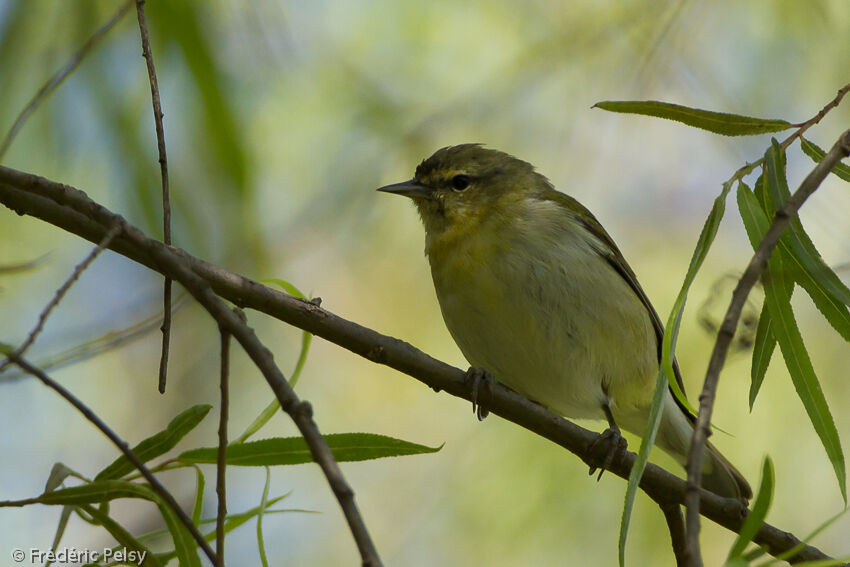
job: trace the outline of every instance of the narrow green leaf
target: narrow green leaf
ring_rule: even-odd
[[[265,481],[260,504],[258,508],[256,528],[256,533],[258,545],[258,550],[260,554],[261,562],[263,567],[269,567],[265,546],[263,534],[263,516],[264,512],[268,506],[267,502],[270,485],[270,469],[267,465],[265,468]]]
[[[50,492],[58,488],[63,483],[65,479],[71,476],[78,478],[83,478],[79,474],[62,463],[57,461],[53,466],[50,473],[43,492]]]
[[[51,546],[51,551],[56,552],[58,549],[65,532],[71,513],[77,508],[72,506],[63,506]]]
[[[327,434],[324,437],[337,462],[367,460],[388,457],[438,452],[441,447],[433,448],[381,435],[362,433]],[[273,438],[233,445],[229,445],[226,451],[226,461],[228,465],[239,466],[266,466],[299,464],[313,462],[312,456],[304,439],[300,437]],[[211,464],[216,462],[216,447],[194,449],[183,453],[177,459],[184,463],[200,463]]]
[[[766,457],[763,464],[760,485],[750,511],[729,553],[727,561],[740,558],[764,522],[771,505],[774,492],[775,481],[773,464],[770,457]]]
[[[203,509],[203,505],[205,485],[205,477],[200,467],[194,466],[196,473],[196,492],[192,515],[192,522],[196,527],[200,525]]]
[[[822,443],[833,466],[843,499],[847,503],[845,465],[843,452],[837,430],[809,357],[789,303],[781,300],[781,292],[771,283],[765,286],[766,300],[775,324],[775,334],[796,390]],[[782,274],[775,274],[768,282],[780,278]]]
[[[197,548],[197,543],[186,527],[172,510],[162,502],[157,501],[158,506],[170,534],[175,547],[174,551],[179,563],[180,567],[202,567]]]
[[[243,443],[263,427],[277,412],[280,407],[279,402],[275,399],[269,403],[246,429],[243,433],[234,440],[231,444],[236,444]],[[312,340],[312,334],[306,331],[302,332],[301,349],[294,369],[288,381],[291,387],[295,386],[305,366]],[[307,298],[299,289],[289,282],[279,279],[268,279],[261,283],[273,283],[280,286],[292,296],[302,299],[307,300]]]
[[[303,331],[302,334],[301,349],[294,369],[289,380],[290,387],[294,388],[304,368],[308,356],[313,335],[307,331]]]
[[[109,501],[120,498],[139,498],[156,501],[156,497],[152,490],[145,486],[121,480],[105,480],[57,490],[40,495],[37,499],[39,503],[47,505],[74,505],[81,506],[87,504],[95,504]]]
[[[306,331],[302,332],[302,339],[301,350],[294,370],[289,380],[290,386],[294,388],[306,362],[307,357],[312,339],[312,334]],[[288,293],[293,296],[306,301],[310,299],[291,283],[282,279],[272,278],[273,279],[264,280],[260,283],[273,283],[283,288]]]
[[[757,329],[753,348],[751,372],[751,384],[749,394],[749,405],[750,411],[752,411],[755,400],[759,392],[776,345],[776,339],[771,329],[772,325],[769,311],[765,305],[763,305]]]
[[[209,404],[201,404],[192,407],[179,414],[169,424],[166,429],[142,441],[131,450],[143,463],[162,455],[175,447],[177,443],[203,420],[211,408]],[[119,478],[135,470],[134,466],[123,454],[121,456],[95,476],[95,480],[102,480]]]
[[[818,309],[832,326],[846,341],[850,342],[850,311],[846,308],[850,303],[850,290],[824,261],[803,227],[797,215],[792,220],[788,231],[783,234],[779,243],[787,259],[793,277],[809,295]],[[765,157],[767,185],[775,207],[780,208],[790,196],[785,173],[785,156],[779,144],[773,139],[772,147],[767,150]]]
[[[114,520],[107,514],[92,506],[85,505],[81,507],[95,521],[112,535],[118,543],[120,547],[132,551],[139,553],[144,553],[145,558],[140,565],[143,567],[158,567],[160,564],[153,554],[147,547],[142,544],[120,524]],[[114,547],[112,551],[117,551],[119,547]]]
[[[773,322],[773,330],[796,390],[819,437],[833,466],[842,496],[846,504],[846,477],[844,457],[837,430],[812,365],[798,328],[789,302],[786,298],[791,296],[787,291],[789,284],[786,280],[786,274],[782,264],[781,254],[773,254],[769,262],[769,277],[764,277],[765,301]],[[754,231],[763,236],[767,229],[768,221],[756,199],[751,199],[751,194],[739,187],[739,198],[746,202],[741,207],[742,217],[748,232]]]
[[[653,401],[650,411],[648,428],[644,435],[628,481],[620,527],[618,549],[619,567],[625,567],[625,548],[634,502],[642,475],[647,464],[650,452],[654,444],[663,414],[663,405],[668,386],[668,381],[664,371],[660,367],[657,377]]]
[[[785,130],[794,127],[788,121],[773,119],[763,119],[691,108],[675,104],[656,101],[603,101],[594,105],[594,107],[614,112],[645,115],[672,120],[715,133],[728,136],[755,135]]]
[[[787,561],[792,558],[822,532],[831,526],[848,512],[850,508],[846,507],[822,523],[810,533],[799,543],[790,549],[776,556],[775,559],[779,561]]]
[[[804,153],[812,159],[815,163],[819,163],[825,156],[826,152],[815,144],[802,136],[801,139],[801,148]],[[850,182],[850,167],[840,162],[832,169],[832,173],[834,174],[843,180]]]
[[[280,408],[280,404],[277,399],[273,399],[260,413],[241,435],[229,444],[234,445],[244,444],[247,440],[250,437],[262,428],[277,412]]]
[[[295,286],[291,283],[285,280],[276,278],[271,278],[266,280],[262,280],[261,283],[265,284],[272,283],[277,285],[285,290],[289,294],[293,296],[303,300],[307,300],[307,297]]]
[[[753,193],[745,183],[739,182],[737,197],[738,208],[744,223],[747,235],[754,250],[758,247],[761,236],[768,230],[767,219],[764,209],[772,210],[772,203],[765,187],[765,178],[762,174],[757,181],[756,186],[761,200]],[[772,321],[766,303],[762,308],[754,344],[751,371],[751,385],[749,395],[750,412],[760,389],[766,371],[776,345],[776,339],[772,330]],[[793,286],[785,290],[787,295],[786,301],[790,300],[793,290]],[[765,224],[759,224],[763,218]],[[744,210],[750,208],[754,210]]]
[[[228,515],[225,525],[225,533],[229,533],[233,530],[243,525],[256,516],[259,512],[259,508],[255,507],[245,512]],[[284,513],[296,511],[301,512],[308,512],[303,510],[268,510],[268,508],[290,495],[290,492],[268,501],[264,513],[267,514]],[[156,530],[138,537],[139,541],[149,541],[161,537],[168,532],[165,530]],[[173,552],[162,554],[157,558],[164,564],[165,564],[177,555]],[[215,528],[204,535],[204,539],[208,542],[214,542],[216,535]],[[201,524],[210,524],[215,522],[216,518],[210,518],[201,521]]]
[[[712,244],[725,212],[725,200],[731,188],[731,181],[723,184],[720,195],[716,198],[702,229],[695,248],[686,274],[678,295],[668,318],[662,343],[662,353],[661,366],[664,370],[673,393],[680,403],[693,414],[697,413],[693,407],[686,398],[675,377],[673,361],[678,334],[689,290]]]

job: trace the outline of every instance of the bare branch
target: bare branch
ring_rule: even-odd
[[[127,0],[117,11],[110,20],[98,29],[94,33],[83,45],[78,51],[74,53],[68,62],[51,77],[35,94],[17,116],[13,124],[0,145],[0,160],[2,158],[26,120],[35,109],[76,69],[87,55],[97,44],[121,19],[129,10],[133,0]]]
[[[226,451],[228,443],[227,428],[229,408],[229,366],[230,334],[224,330],[220,331],[220,408],[218,438],[216,491],[218,502],[218,507],[216,519],[216,567],[224,567],[225,523],[227,513],[226,496]]]
[[[39,187],[59,190],[58,198],[62,200],[61,194],[74,196],[71,214],[78,220],[87,219],[95,222],[99,233],[103,222],[110,226],[117,222],[122,223],[125,230],[112,242],[142,252],[155,270],[179,282],[208,312],[216,321],[221,329],[230,333],[240,344],[266,379],[281,405],[296,425],[308,446],[314,460],[321,468],[342,509],[350,530],[358,546],[364,565],[377,566],[381,563],[356,504],[353,491],[345,479],[330,450],[312,418],[312,410],[309,403],[299,400],[274,362],[272,354],[258,339],[253,330],[221,301],[208,282],[194,271],[187,255],[154,239],[149,238],[122,218],[90,200],[85,194],[70,187],[57,184],[44,185],[41,179],[33,176],[28,184],[30,188]],[[0,173],[19,172],[0,166]],[[9,187],[4,183],[0,183],[1,187]]]
[[[709,363],[700,400],[699,411],[692,436],[687,465],[686,519],[688,538],[687,554],[689,565],[702,565],[699,546],[700,514],[700,489],[704,451],[710,431],[710,422],[719,376],[748,294],[758,280],[781,236],[804,202],[816,189],[839,161],[850,154],[850,129],[838,139],[827,155],[821,160],[804,180],[799,188],[776,214],[770,227],[758,247],[737,285],[717,337]]]
[[[17,357],[14,353],[8,356],[11,361],[58,393],[79,411],[110,440],[145,478],[150,485],[152,490],[158,494],[163,501],[175,514],[196,542],[211,561],[215,562],[215,554],[207,542],[194,525],[192,521],[182,509],[171,494],[158,480],[130,448],[128,444],[113,431],[89,408],[69,391],[49,377],[46,373],[33,366],[24,359]]]
[[[194,257],[176,247],[167,249],[195,274],[207,281],[215,293],[241,307],[259,311],[325,339],[372,361],[389,366],[411,376],[432,388],[472,401],[472,384],[465,380],[466,372],[435,359],[405,342],[344,319],[310,302],[301,300]],[[96,242],[104,235],[106,225],[115,215],[76,189],[33,175],[0,166],[0,202],[19,214],[34,216],[88,240]],[[579,427],[499,384],[479,392],[479,399],[491,412],[530,430],[574,453],[589,463],[592,458],[588,449],[599,434]],[[640,488],[657,503],[684,503],[686,482],[650,462],[641,480]],[[745,509],[741,503],[699,490],[700,514],[737,533],[743,524]],[[169,271],[152,252],[158,248],[166,249],[163,244],[153,239],[144,247],[122,234],[112,241],[111,249],[160,273]],[[794,535],[764,523],[754,540],[775,556],[801,543]],[[624,459],[611,467],[611,473],[627,480],[636,455],[628,452]],[[830,558],[814,546],[804,545],[794,561]]]
[[[163,215],[163,237],[165,245],[171,245],[171,223],[170,192],[168,178],[168,171],[162,108],[158,84],[144,11],[145,0],[136,0],[136,10],[140,31],[143,54],[146,63],[151,91],[154,118],[161,175]],[[158,387],[160,393],[164,393],[166,388],[168,360],[169,356],[172,312],[171,308],[172,286],[172,280],[166,276],[164,283],[163,306],[162,340]]]
[[[54,296],[41,312],[35,326],[31,331],[24,342],[15,351],[15,357],[23,357],[27,349],[32,345],[43,328],[47,318],[52,311],[60,302],[73,284],[79,278],[82,273],[112,241],[121,229],[120,223],[110,228],[98,244],[86,257],[82,262],[77,265],[72,273],[58,289]],[[11,362],[11,357],[0,363],[0,373],[4,370]]]

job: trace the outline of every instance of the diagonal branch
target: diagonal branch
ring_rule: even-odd
[[[325,339],[372,361],[389,366],[422,382],[430,387],[467,400],[472,400],[472,387],[464,371],[433,358],[407,343],[342,318],[310,302],[301,300],[194,257],[177,248],[167,248],[160,242],[151,239],[143,246],[128,238],[124,232],[112,241],[111,249],[160,273],[169,272],[168,268],[160,264],[153,251],[166,249],[185,266],[208,283],[215,293],[241,307],[259,311]],[[19,214],[31,215],[93,242],[99,241],[106,229],[106,225],[115,215],[74,188],[33,175],[0,166],[0,202]],[[572,423],[498,384],[479,392],[480,401],[492,412],[562,446],[590,464],[593,458],[589,450],[597,435]],[[641,489],[659,505],[682,504],[685,499],[685,481],[651,463],[647,467],[640,484]],[[740,502],[724,498],[699,489],[700,514],[736,533],[742,528],[746,510]],[[753,540],[775,556],[802,543],[794,535],[764,523]],[[627,480],[636,455],[628,453],[623,459],[610,468],[611,473]],[[803,545],[793,561],[828,559],[827,555],[813,546]]]
[[[17,116],[13,124],[0,144],[0,160],[2,158],[26,120],[35,110],[81,63],[88,54],[123,17],[128,12],[132,2],[128,0],[117,10],[113,17],[97,30],[93,34],[78,51],[74,53],[65,66],[57,71],[35,94]]]
[[[15,357],[23,357],[26,351],[35,341],[43,329],[46,320],[52,311],[61,301],[71,287],[85,270],[110,243],[120,230],[121,226],[117,224],[108,230],[104,237],[92,251],[77,265],[72,273],[58,289],[51,300],[40,313],[37,323],[25,340],[14,352]],[[11,357],[0,364],[0,373],[12,362]]]
[[[732,299],[718,334],[709,364],[701,395],[699,411],[691,441],[687,466],[688,475],[686,500],[687,550],[688,565],[702,565],[699,547],[700,486],[701,482],[704,447],[710,434],[710,422],[719,376],[748,294],[758,280],[782,234],[807,198],[812,194],[839,161],[850,154],[850,129],[838,139],[827,155],[821,160],[804,180],[799,188],[778,212],[734,290]]]
[[[126,441],[122,439],[110,428],[87,406],[69,391],[52,379],[44,372],[13,352],[8,359],[58,393],[79,411],[118,447],[122,453],[145,478],[153,490],[175,514],[210,560],[215,562],[215,554],[205,539],[171,494],[159,481],[130,448]]]

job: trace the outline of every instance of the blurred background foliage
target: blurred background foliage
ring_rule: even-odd
[[[850,4],[843,0],[598,2],[512,1],[205,2],[148,0],[146,7],[164,107],[176,246],[255,279],[282,278],[321,298],[333,312],[399,338],[459,367],[466,364],[442,324],[422,248],[423,233],[411,204],[373,192],[379,185],[408,178],[419,161],[441,146],[476,140],[531,161],[559,187],[589,206],[617,241],[664,318],[670,307],[711,201],[735,168],[762,155],[768,138],[722,138],[669,122],[590,110],[604,99],[657,99],[703,108],[800,122],[814,115],[850,77]],[[615,565],[616,537],[625,483],[606,474],[598,485],[578,459],[494,415],[479,425],[466,402],[433,392],[411,379],[317,339],[297,391],[312,403],[322,432],[368,431],[444,447],[438,454],[344,465],[385,563],[400,565]],[[27,122],[1,163],[76,186],[151,234],[160,235],[159,175],[149,87],[132,10]],[[752,413],[748,412],[749,357],[732,356],[722,377],[714,422],[733,434],[713,439],[754,484],[765,453],[776,463],[777,495],[768,521],[802,537],[843,506],[832,471],[782,365],[774,363]],[[209,317],[191,303],[176,314],[168,392],[157,394],[158,332],[53,373],[132,444],[161,429],[176,412],[196,403],[217,403],[217,332]],[[39,494],[54,461],[91,475],[115,457],[115,449],[59,398],[32,380],[0,378],[1,500]],[[113,1],[43,2],[0,0],[0,132],[5,132],[33,94],[119,6]],[[161,279],[110,253],[83,274],[29,355],[35,361],[154,316],[160,308]],[[56,287],[91,246],[41,222],[1,211],[0,264],[14,264],[48,254],[37,270],[0,279],[0,342],[20,343]],[[292,491],[286,505],[323,512],[269,516],[264,522],[269,556],[274,564],[340,565],[358,560],[341,515],[316,466],[274,469],[271,495]],[[698,308],[723,274],[743,268],[751,252],[731,202],[720,235],[692,292],[679,342],[679,356],[691,396],[701,384],[713,339],[698,323]],[[850,439],[848,349],[804,297],[794,304],[844,444]],[[838,265],[850,258],[849,194],[841,182],[831,178],[805,207],[802,218],[828,263]],[[639,496],[626,553],[631,565],[674,564],[662,515],[648,500]],[[0,509],[0,549],[49,547],[59,509]],[[266,384],[241,353],[234,352],[232,431],[238,434],[271,397]],[[284,370],[293,367],[300,343],[299,331],[248,313]],[[229,475],[229,509],[239,511],[260,502],[263,472],[234,469]],[[228,565],[258,564],[254,531],[246,527],[228,537]],[[706,521],[703,536],[707,564],[720,564],[734,537]],[[814,542],[834,556],[850,554],[850,518],[845,518]],[[112,510],[135,531],[157,528],[156,509],[116,503]],[[826,148],[850,122],[847,102],[809,134]],[[102,532],[76,521],[63,541],[78,548],[99,549],[110,543]],[[194,474],[164,475],[181,502],[191,502]],[[789,183],[797,185],[812,164],[795,149],[789,153]],[[189,440],[196,445],[212,445],[215,422],[210,418]],[[287,419],[276,417],[267,435],[295,435]],[[718,319],[727,305],[731,284],[713,304]],[[667,457],[656,454],[657,462],[681,472]]]

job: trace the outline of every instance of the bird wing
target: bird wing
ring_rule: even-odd
[[[590,211],[575,199],[565,194],[552,189],[543,193],[539,198],[555,201],[569,210],[574,211],[574,215],[586,229],[606,246],[598,251],[617,273],[625,280],[641,301],[651,318],[656,333],[658,358],[661,362],[664,330],[661,320],[646,294],[638,282],[637,278],[613,240]],[[673,358],[673,368],[676,381],[680,389],[684,393],[684,385],[680,369],[677,360]],[[670,388],[674,399],[685,415],[693,422],[693,416]]]

